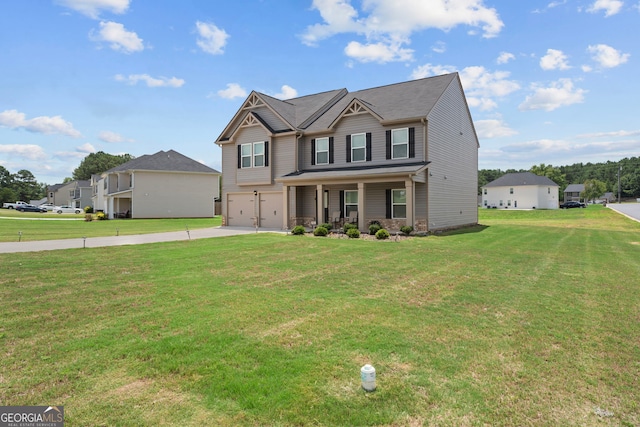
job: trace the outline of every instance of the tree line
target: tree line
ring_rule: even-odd
[[[603,192],[611,192],[618,198],[618,175],[620,171],[620,192],[622,198],[640,198],[640,157],[631,157],[615,162],[609,161],[601,163],[578,163],[568,166],[557,166],[542,164],[532,166],[528,171],[542,176],[546,176],[559,185],[561,197],[567,186],[571,184],[588,184],[588,189],[596,188],[596,192],[604,188]],[[505,171],[498,169],[483,169],[478,171],[478,194],[481,195],[481,187],[507,173],[526,172],[527,170],[509,169]]]
[[[16,173],[12,173],[4,167],[0,165],[0,205],[8,202],[38,200],[46,197],[49,184],[37,182],[35,176],[29,171],[24,169],[20,170]],[[89,180],[93,174],[100,174],[135,158],[129,154],[113,155],[101,151],[90,154],[83,159],[78,167],[73,170],[72,177],[68,177],[63,180],[62,184],[76,180]]]

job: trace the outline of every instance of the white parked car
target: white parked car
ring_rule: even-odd
[[[63,206],[55,206],[52,211],[58,213],[58,214],[67,213],[72,213],[79,214],[83,212],[83,209],[65,205]]]
[[[48,211],[53,211],[53,210],[55,207],[55,205],[51,203],[45,203],[38,206],[44,208]]]

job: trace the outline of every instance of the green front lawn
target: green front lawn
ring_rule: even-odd
[[[640,225],[599,206],[581,210],[512,212],[480,210],[481,226],[461,232],[395,242],[260,234],[135,246],[0,255],[0,353],[0,401],[4,405],[65,405],[66,425],[182,425],[245,425],[526,426],[640,425]],[[360,368],[367,362],[376,367],[378,390],[367,394],[360,388]]]
[[[91,237],[97,237],[154,233],[185,230],[187,227],[191,229],[213,227],[221,225],[221,217],[207,218],[165,219],[122,219],[98,221],[84,221],[84,214],[78,214],[35,213],[19,212],[14,210],[0,209],[0,242],[45,240]]]

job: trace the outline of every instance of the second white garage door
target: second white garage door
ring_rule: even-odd
[[[259,226],[265,228],[281,229],[283,225],[283,220],[282,213],[283,209],[282,202],[282,192],[276,193],[260,193],[260,222]]]

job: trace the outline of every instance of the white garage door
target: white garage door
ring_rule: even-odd
[[[282,213],[283,209],[282,200],[282,193],[260,193],[260,227],[267,228],[281,229],[283,225],[283,218]]]
[[[254,221],[254,196],[252,192],[247,194],[227,194],[227,225],[232,226],[240,226],[253,227],[255,226]]]

